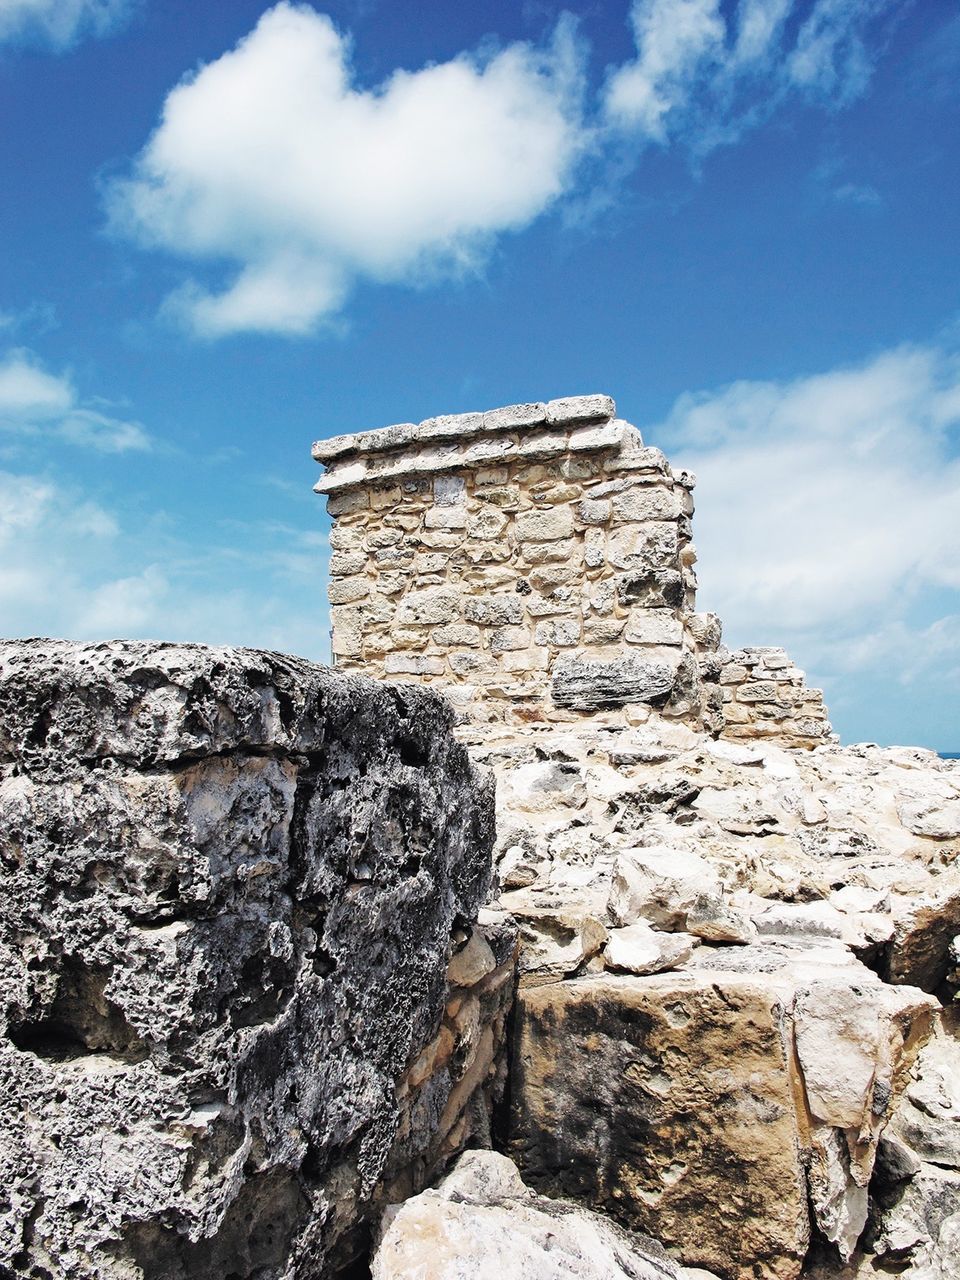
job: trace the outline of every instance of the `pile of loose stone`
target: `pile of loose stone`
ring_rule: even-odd
[[[827,746],[805,752],[767,741],[740,744],[716,740],[650,714],[647,723],[627,729],[597,716],[591,726],[503,732],[466,726],[459,732],[498,775],[499,907],[518,923],[523,943],[512,1057],[509,1150],[533,1187],[582,1201],[658,1238],[681,1260],[731,1277],[819,1275],[898,1273],[929,1280],[951,1277],[946,1261],[960,1226],[960,1079],[944,1065],[960,1061],[955,1021],[940,1012],[960,984],[960,768],[925,750]]]

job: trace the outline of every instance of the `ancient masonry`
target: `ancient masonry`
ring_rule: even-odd
[[[695,612],[696,559],[691,530],[693,475],[671,468],[660,449],[645,447],[638,429],[618,418],[610,396],[592,395],[435,418],[319,441],[312,454],[327,470],[315,488],[326,496],[332,518],[330,581],[333,655],[337,667],[396,680],[435,684],[473,720],[528,722],[578,719],[596,711],[621,709],[627,720],[645,706],[728,737],[767,736],[811,747],[831,736],[823,700],[780,649],[744,649],[732,655],[722,647],[719,619]]]

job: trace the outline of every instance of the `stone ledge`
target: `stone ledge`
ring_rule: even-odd
[[[458,442],[478,436],[543,426],[564,427],[612,420],[616,413],[615,403],[610,396],[596,394],[534,403],[507,406],[487,411],[433,417],[418,423],[403,423],[365,432],[346,434],[315,442],[311,454],[316,461],[326,464],[343,458],[391,451],[443,440]]]
[[[639,439],[639,434],[629,423],[613,419],[590,423],[568,424],[567,430],[540,430],[529,433],[494,434],[486,438],[468,434],[444,447],[437,446],[361,456],[353,454],[327,463],[328,471],[313,488],[316,493],[330,494],[420,475],[433,475],[513,461],[538,462],[573,453],[616,452]]]

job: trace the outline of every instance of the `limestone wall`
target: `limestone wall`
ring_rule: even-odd
[[[192,1280],[215,1276],[329,1278],[365,1245],[364,1230],[386,1200],[419,1190],[467,1140],[486,1141],[515,967],[512,932],[470,927],[487,892],[493,831],[492,788],[451,735],[451,709],[426,691],[358,680],[282,655],[198,646],[0,642],[0,1049],[0,1275],[66,1280]]]
[[[330,580],[333,656],[338,667],[392,680],[437,685],[474,723],[576,720],[599,711],[619,710],[628,719],[649,709],[734,738],[767,737],[810,748],[831,736],[822,699],[780,649],[744,649],[731,654],[721,647],[721,622],[712,614],[697,613],[692,528],[694,476],[671,467],[661,450],[644,446],[639,430],[619,419],[609,396],[591,395],[436,418],[318,441],[312,454],[326,470],[315,489],[326,496],[332,518]]]
[[[803,672],[798,669],[783,649],[778,647],[747,647],[738,650],[722,651],[718,677],[723,697],[722,712],[725,737],[740,739],[768,738],[796,746],[815,746],[833,736],[822,691],[805,685]]]
[[[694,618],[695,581],[691,526],[693,477],[671,469],[660,450],[644,447],[638,430],[616,418],[612,399],[596,395],[439,418],[318,442],[312,452],[327,469],[318,486],[333,517],[330,596],[335,660],[340,668],[437,685],[475,719],[551,719],[637,702],[696,719],[702,706],[694,652],[720,637]]]

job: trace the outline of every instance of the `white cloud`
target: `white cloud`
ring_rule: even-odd
[[[164,512],[117,513],[89,500],[76,486],[51,477],[0,471],[0,630],[4,636],[52,635],[81,640],[133,637],[268,647],[323,660],[328,654],[329,616],[323,597],[327,546],[325,535],[315,527],[233,525],[228,532],[208,527],[197,533],[177,525]]]
[[[719,611],[734,643],[789,643],[824,670],[858,671],[867,663],[882,664],[896,652],[896,669],[905,679],[959,646],[955,620],[960,611],[960,358],[955,352],[930,346],[898,348],[861,365],[787,382],[739,382],[717,391],[680,397],[667,420],[648,434],[669,443],[673,457],[698,472],[696,538],[700,553],[701,606]]]
[[[239,45],[180,84],[167,97],[160,124],[137,160],[131,177],[111,189],[111,212],[114,228],[181,256],[232,264],[234,273],[214,291],[193,279],[169,301],[199,334],[211,337],[248,330],[303,334],[339,309],[354,280],[410,281],[476,269],[496,235],[525,227],[564,192],[585,141],[581,113],[581,54],[568,21],[561,22],[548,49],[516,43],[490,56],[468,54],[412,72],[398,71],[373,90],[354,85],[348,45],[328,18],[307,6],[284,2],[270,9]]]
[[[721,144],[735,141],[745,130],[767,117],[790,94],[798,94],[836,109],[864,93],[877,55],[867,38],[878,20],[903,8],[902,0],[814,0],[812,7],[795,0],[740,0],[726,19],[721,0],[634,0],[630,13],[637,46],[637,59],[611,71],[605,90],[605,111],[613,125],[646,141],[662,143],[679,138],[701,155]]]
[[[69,48],[81,37],[88,34],[98,36],[107,35],[126,19],[132,7],[131,0],[0,0],[0,41],[41,42],[57,50]]]
[[[24,348],[12,348],[0,357],[0,433],[9,433],[22,438],[56,436],[74,445],[115,453],[151,448],[150,438],[142,426],[107,415],[84,405],[79,398],[69,373],[55,374],[48,371],[35,354]]]

